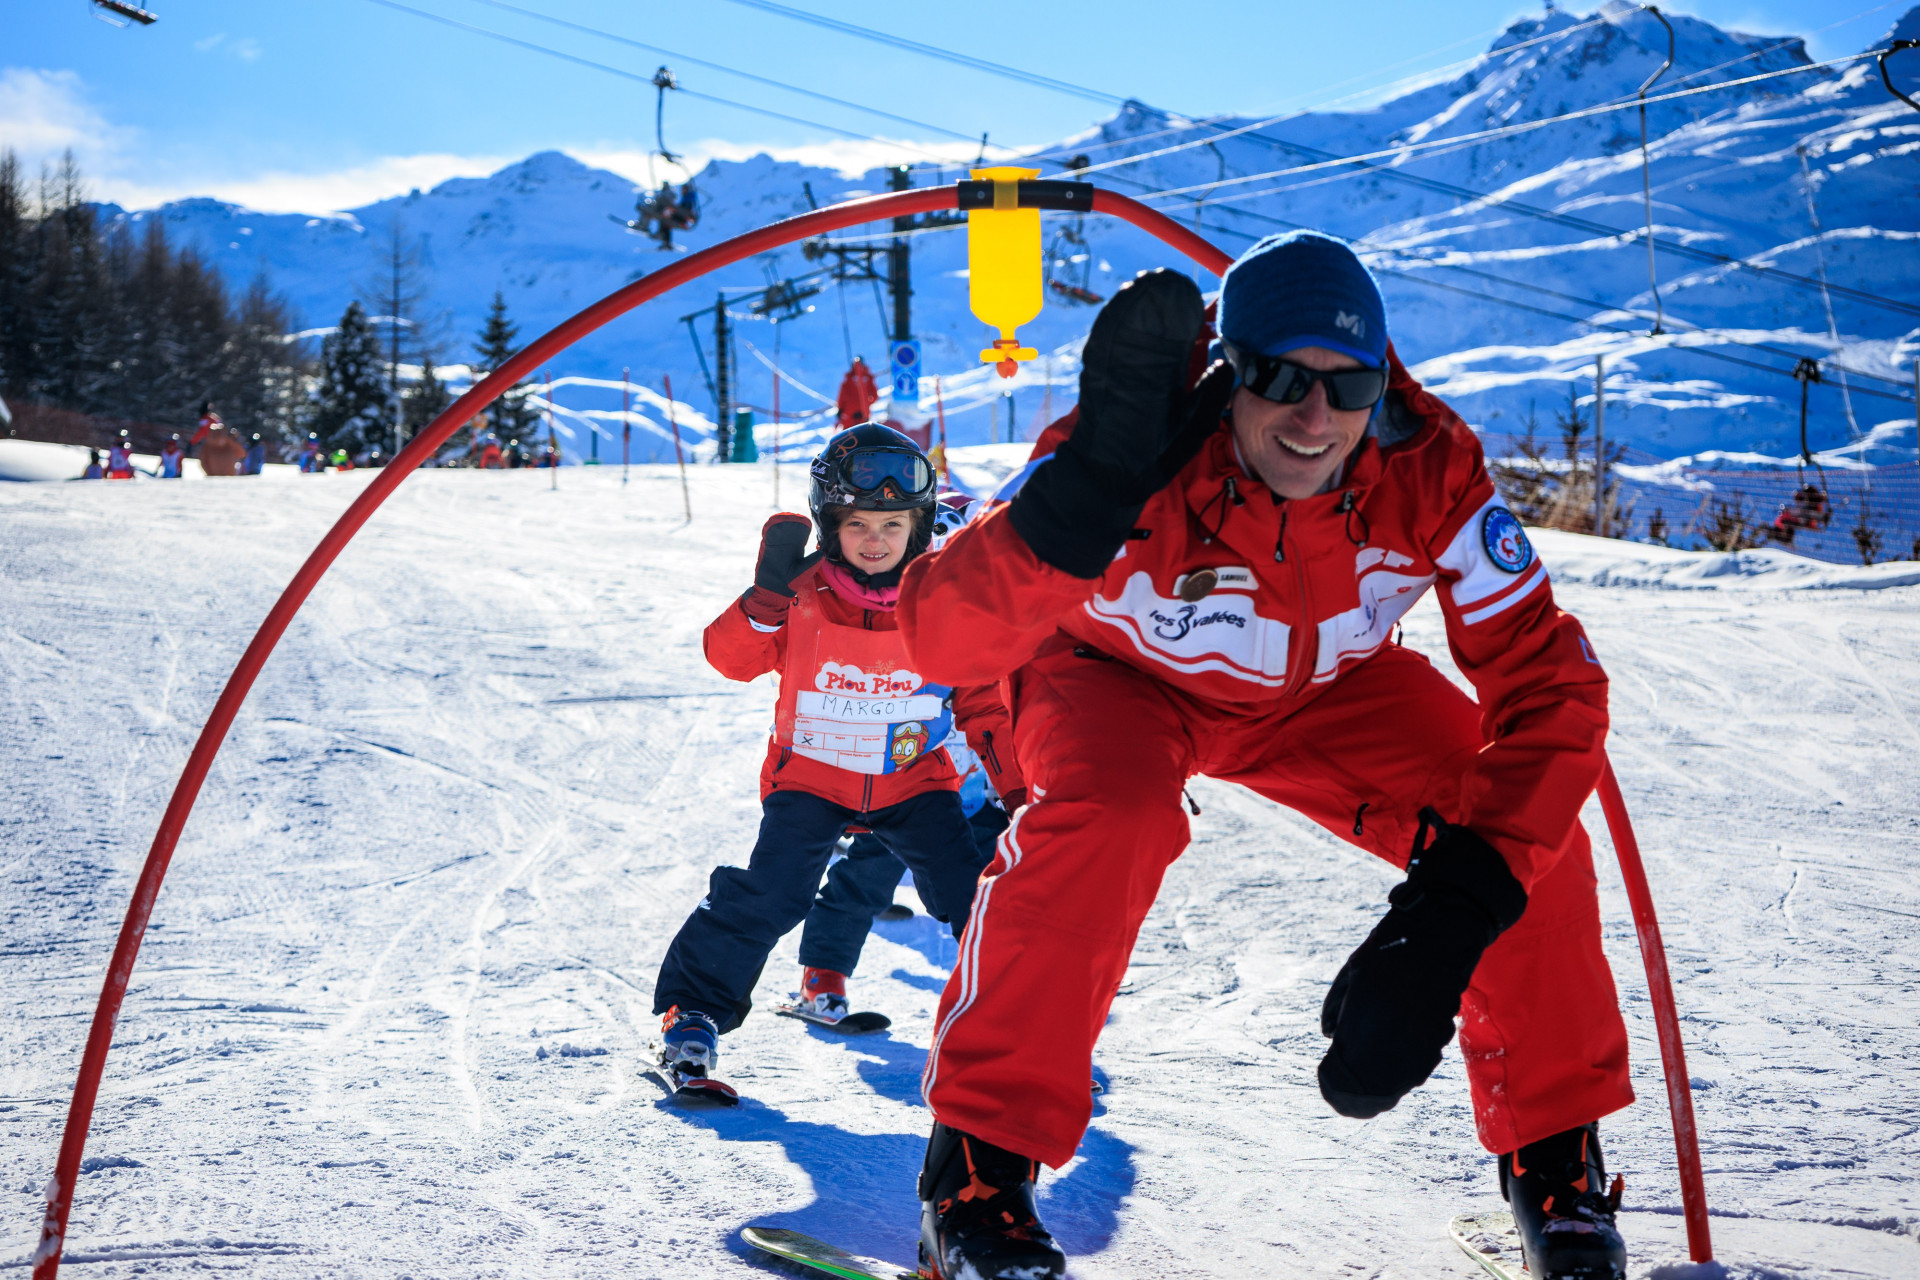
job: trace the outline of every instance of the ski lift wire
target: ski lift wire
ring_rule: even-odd
[[[1435,280],[1421,274],[1370,264],[1370,270],[1379,274],[1605,332],[1633,335],[1635,331],[1594,320]],[[1689,354],[1766,372],[1790,376],[1792,372],[1773,365],[1742,358],[1702,346],[1673,343],[1668,346]],[[1466,268],[1449,268],[1468,272],[1489,280],[1548,293],[1601,310],[1621,309],[1589,299],[1583,299]],[[1799,359],[1798,353],[1718,336],[1717,343]],[[1242,210],[1240,216],[1292,229],[1302,229],[1304,225],[1273,216]],[[1905,404],[1908,397],[1862,387],[1855,389],[1858,393]],[[1261,238],[1257,235],[1237,228],[1222,226],[1215,231],[1251,241]],[[1889,382],[1893,381],[1857,370],[1848,370],[1860,376]]]
[[[827,103],[971,142],[973,135],[826,94],[715,62],[680,53],[605,30],[542,13],[500,0],[478,0],[483,4],[502,10],[625,45],[681,63],[699,66]]]
[[[425,19],[430,21],[627,79],[651,85],[652,77],[579,56],[545,45],[414,7],[396,0],[367,0],[367,2]],[[812,128],[822,129],[851,138],[916,152],[936,160],[945,160],[939,153],[895,139],[888,139],[702,92],[682,88],[678,91],[689,97]]]
[[[1608,237],[1627,238],[1634,233],[1588,219],[1409,172],[1399,168],[1362,161],[1351,170],[1324,180],[1335,181],[1363,175],[1387,179],[1453,196],[1471,204],[1483,203],[1525,216]],[[1656,248],[1695,261],[1735,267],[1810,290],[1826,288],[1860,302],[1920,317],[1920,305],[1846,286],[1830,285],[1815,279],[1679,242],[1655,239]],[[1258,132],[1250,138],[1305,155],[1337,159],[1333,153]],[[1298,190],[1303,184],[1292,185],[1213,199],[1210,204],[1230,204]],[[1146,190],[1147,184],[1115,176],[1111,180]],[[1241,209],[1240,216],[1259,218],[1266,216]],[[1449,153],[1437,150],[1424,157],[1429,159]]]
[[[1654,230],[1650,188],[1650,168],[1646,100],[1647,91],[1671,68],[1674,60],[1675,37],[1672,25],[1656,5],[1646,4],[1642,8],[1659,20],[1666,32],[1668,49],[1665,60],[1642,84],[1637,91],[1641,142],[1643,191],[1646,220],[1646,245],[1650,290],[1655,309],[1655,320],[1651,336],[1659,336],[1665,331],[1663,310],[1658,288],[1653,238]]]
[[[1186,195],[1215,186],[1236,185],[1316,171],[1377,159],[1402,159],[1440,147],[1456,147],[1481,144],[1542,129],[1557,124],[1607,115],[1635,105],[1635,99],[1625,99],[1512,125],[1502,126],[1447,138],[1410,142],[1352,156],[1228,179],[1224,182],[1208,182],[1158,190],[1152,194],[1160,198]],[[1861,61],[1888,51],[1875,49],[1820,62],[1658,95],[1644,100],[1650,105]],[[1167,153],[1163,151],[1121,161],[1092,166],[1087,172],[1101,171]],[[1261,122],[1219,136],[1223,138],[1246,133],[1272,122]],[[392,0],[374,0],[381,4]]]
[[[1024,82],[1039,87],[1102,103],[1123,104],[1129,100],[1125,97],[930,45],[861,25],[812,13],[770,0],[732,0],[737,4],[782,16],[847,35]]]

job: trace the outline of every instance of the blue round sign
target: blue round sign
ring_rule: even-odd
[[[1507,508],[1496,506],[1487,511],[1482,524],[1483,541],[1489,557],[1497,567],[1509,573],[1518,574],[1530,566],[1533,561],[1534,552],[1518,519]]]

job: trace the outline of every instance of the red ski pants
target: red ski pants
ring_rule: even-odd
[[[1013,677],[1014,738],[1033,799],[1001,839],[996,859],[984,873],[956,967],[943,993],[923,1088],[939,1121],[1058,1168],[1072,1157],[1092,1114],[1088,1083],[1094,1046],[1166,869],[1190,841],[1181,785],[1196,774],[1242,783],[1395,865],[1405,866],[1423,805],[1456,812],[1460,775],[1482,745],[1477,704],[1410,649],[1387,648],[1302,708],[1243,711],[1202,703],[1119,661],[1081,655],[1063,645],[1040,656]],[[1587,834],[1577,822],[1556,864],[1534,885],[1524,917],[1486,952],[1462,1004],[1460,1037],[1480,1139],[1491,1152],[1507,1152],[1630,1104],[1626,1035],[1601,943],[1595,878]]]

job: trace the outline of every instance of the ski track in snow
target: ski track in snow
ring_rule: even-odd
[[[245,705],[180,844],[118,1028],[73,1215],[67,1262],[88,1274],[763,1275],[737,1231],[753,1220],[798,1228],[864,1254],[911,1260],[925,1113],[917,1082],[952,941],[927,918],[877,926],[856,979],[859,1003],[893,1015],[893,1032],[849,1041],[760,1013],[726,1041],[722,1072],[748,1099],[737,1111],[679,1110],[642,1073],[656,963],[716,862],[744,858],[757,823],[756,780],[774,688],[724,682],[700,658],[699,629],[746,583],[771,481],[764,468],[693,471],[695,522],[685,526],[671,468],[565,473],[428,473],[409,479],[313,594]],[[1614,677],[1614,751],[1661,909],[1686,1030],[1719,1256],[1742,1278],[1920,1275],[1920,999],[1920,590],[1696,590],[1562,583]],[[1499,1207],[1490,1159],[1476,1146],[1458,1055],[1395,1112],[1362,1126],[1332,1115],[1313,1086],[1324,984],[1383,909],[1391,870],[1250,793],[1199,780],[1193,846],[1168,874],[1096,1059],[1105,1092],[1079,1160],[1043,1180],[1045,1211],[1083,1276],[1472,1276],[1443,1231],[1451,1213]],[[0,1065],[0,1268],[25,1266],[91,1010],[132,883],[201,719],[272,598],[365,477],[331,476],[196,485],[0,485],[1,954],[9,967]],[[1634,1280],[1690,1278],[1655,1040],[1634,933],[1594,804],[1608,944],[1633,1036],[1639,1105],[1607,1123],[1610,1163],[1626,1175]],[[755,997],[762,1010],[793,986],[797,935],[781,942]],[[1431,601],[1409,616],[1405,638],[1451,671]]]

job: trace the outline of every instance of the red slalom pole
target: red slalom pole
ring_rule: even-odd
[[[1617,778],[1609,759],[1600,782],[1599,795],[1622,872],[1647,973],[1673,1128],[1690,1256],[1695,1263],[1711,1262],[1713,1256],[1696,1126],[1681,1031],[1660,930],[1642,859]]]
[[[278,598],[235,667],[199,735],[162,816],[119,933],[88,1035],[47,1200],[40,1242],[31,1258],[33,1280],[53,1280],[58,1271],[80,1166],[106,1060],[136,958],[170,860],[217,752],[262,667],[315,585],[364,524],[402,482],[475,415],[567,346],[638,306],[721,267],[792,242],[865,223],[959,207],[960,185],[893,191],[794,216],[687,256],[589,306],[522,349],[461,397],[401,450],[329,529]],[[1126,196],[1095,190],[1092,209],[1132,222],[1219,276],[1231,262],[1230,256],[1164,215]]]

